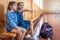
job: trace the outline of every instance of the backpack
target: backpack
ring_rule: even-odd
[[[53,35],[53,29],[51,25],[47,22],[45,23],[43,23],[41,28],[40,35],[42,38],[51,38]]]

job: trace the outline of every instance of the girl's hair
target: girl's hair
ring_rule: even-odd
[[[25,3],[22,2],[18,2],[17,6],[18,6]]]
[[[7,11],[8,10],[10,10],[10,6],[12,6],[17,2],[13,1],[10,1],[8,5]]]

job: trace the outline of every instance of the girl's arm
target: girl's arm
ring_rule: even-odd
[[[24,12],[26,11],[29,12],[33,12],[33,10],[31,9],[24,9],[20,11]]]
[[[14,23],[14,18],[12,14],[13,13],[7,13],[6,18],[7,24],[9,24],[11,30],[12,29],[14,28],[17,29],[17,26],[15,22]],[[8,28],[9,28],[9,27],[8,26]]]

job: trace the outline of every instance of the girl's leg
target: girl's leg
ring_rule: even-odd
[[[30,28],[31,36],[35,35],[34,34],[33,27],[33,23],[31,22],[30,24]]]
[[[17,33],[17,40],[20,40],[21,38],[21,34],[22,34],[20,30],[13,29],[11,32]]]
[[[20,39],[21,40],[23,40],[27,30],[21,27],[18,27],[18,30],[20,30],[19,34],[20,34]],[[18,36],[19,36],[19,35],[18,35]]]
[[[21,36],[21,40],[23,40],[25,35],[27,31],[26,29],[21,28],[22,35]]]

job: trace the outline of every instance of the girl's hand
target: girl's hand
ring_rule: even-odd
[[[33,10],[32,9],[28,11],[32,12],[30,13],[33,13]]]
[[[18,30],[21,28],[17,26],[16,27],[15,25],[15,29]]]
[[[22,12],[26,11],[31,12],[33,12],[33,10],[31,9],[23,9]]]

